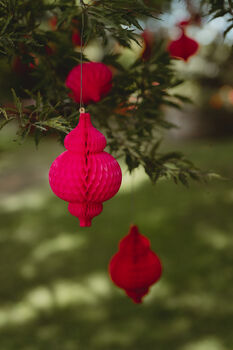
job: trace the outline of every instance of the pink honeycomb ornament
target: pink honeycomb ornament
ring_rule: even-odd
[[[49,173],[49,182],[52,190],[57,196],[65,201],[69,202],[68,209],[70,213],[78,218],[82,227],[91,226],[91,222],[93,218],[101,213],[103,208],[103,202],[113,197],[118,191],[120,187],[122,178],[121,168],[116,160],[109,154],[103,151],[106,146],[106,140],[103,134],[93,127],[89,113],[81,113],[78,125],[65,137],[64,144],[67,150],[58,156],[51,165]]]

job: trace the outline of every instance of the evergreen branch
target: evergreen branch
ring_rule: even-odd
[[[164,116],[163,109],[170,106],[180,109],[183,103],[190,103],[190,99],[178,94],[172,94],[171,89],[182,83],[177,76],[166,49],[164,40],[158,41],[154,46],[150,59],[146,62],[140,56],[129,68],[120,63],[120,54],[110,54],[107,45],[118,44],[130,48],[133,41],[140,45],[138,31],[143,29],[142,21],[147,18],[155,18],[155,9],[148,6],[139,0],[98,0],[86,3],[81,0],[81,5],[72,0],[60,0],[48,4],[42,0],[35,1],[23,0],[6,0],[0,2],[0,50],[2,62],[8,62],[19,82],[12,90],[14,108],[0,108],[0,114],[3,118],[0,125],[1,129],[12,120],[18,121],[18,136],[23,139],[32,134],[37,145],[42,137],[55,133],[62,141],[65,136],[77,123],[78,107],[69,97],[64,83],[69,71],[80,62],[80,54],[73,46],[71,37],[74,24],[79,29],[82,13],[84,14],[85,28],[84,41],[87,45],[89,39],[102,39],[103,62],[115,68],[118,73],[114,76],[112,92],[99,102],[88,106],[88,110],[92,114],[95,125],[106,135],[110,152],[117,157],[123,156],[130,172],[141,165],[154,184],[159,178],[168,178],[186,185],[190,179],[197,180],[206,179],[210,174],[201,171],[178,152],[160,154],[161,135],[164,130],[176,127],[173,123],[167,121]],[[215,16],[221,16],[230,11],[224,2],[215,0],[211,5],[210,11]],[[52,13],[57,20],[56,29],[49,28],[48,20]],[[31,104],[24,107],[24,98],[30,98]],[[14,65],[15,61],[20,63],[23,74]],[[84,56],[84,62],[89,60]]]

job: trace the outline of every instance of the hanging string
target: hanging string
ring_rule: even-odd
[[[130,199],[131,204],[130,202],[130,204],[131,224],[135,224],[135,194],[134,177],[134,171],[133,171],[130,176],[131,178],[131,182]]]
[[[85,108],[83,106],[83,43],[84,25],[84,9],[85,5],[82,0],[80,0],[81,8],[82,8],[81,23],[81,40],[80,57],[81,72],[80,87],[80,110],[79,108],[80,113],[84,113],[85,112]]]

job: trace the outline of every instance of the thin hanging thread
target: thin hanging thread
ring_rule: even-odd
[[[80,57],[81,71],[80,88],[80,113],[84,113],[85,111],[84,107],[83,106],[83,42],[84,24],[84,13],[83,11],[84,5],[81,0],[80,3],[82,8],[81,25],[81,44]]]
[[[130,204],[131,212],[131,224],[136,224],[134,223],[135,215],[135,193],[134,188],[135,190],[134,185],[134,172],[132,172],[131,175],[131,189],[130,198],[131,204],[130,202],[131,206]]]

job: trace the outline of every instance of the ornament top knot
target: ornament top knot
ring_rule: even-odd
[[[136,303],[141,303],[143,298],[148,292],[151,285],[158,281],[162,273],[162,268],[161,263],[157,255],[150,249],[150,241],[143,235],[139,231],[137,225],[132,225],[128,234],[120,241],[119,250],[112,258],[109,265],[109,272],[113,282],[119,287],[125,290],[126,294]]]
[[[149,250],[150,246],[150,242],[146,237],[139,233],[138,226],[134,225],[131,225],[130,230],[128,235],[127,235],[120,241],[119,246],[119,250],[124,253],[131,256],[138,256],[139,254],[143,254],[147,252]]]
[[[69,203],[68,209],[71,214],[79,218],[80,226],[91,226],[91,222],[92,218],[100,214],[103,207],[102,203],[115,195],[120,188],[122,176],[120,167],[116,160],[109,154],[103,151],[106,145],[106,138],[92,125],[89,113],[81,113],[78,125],[66,137],[64,143],[67,150],[57,157],[51,166],[49,174],[49,180],[51,188],[56,195]]]

